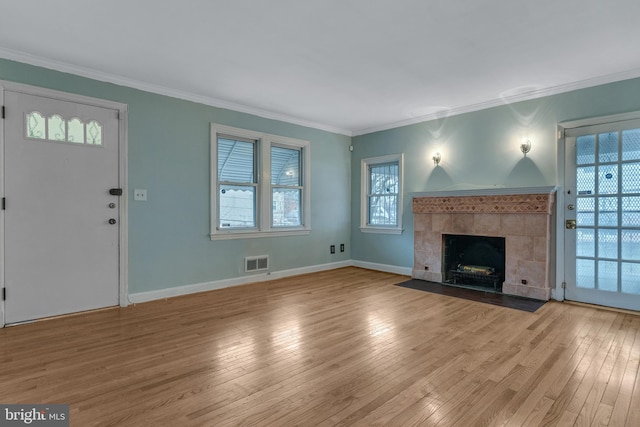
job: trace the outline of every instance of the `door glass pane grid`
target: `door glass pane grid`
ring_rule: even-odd
[[[626,163],[622,165],[622,192],[626,194],[633,193],[640,193],[640,162],[635,162],[631,163]]]
[[[607,133],[602,133],[598,135],[598,143],[599,163],[618,162],[618,150],[619,146],[618,139],[618,132],[609,132]]]
[[[598,209],[597,213],[598,223],[597,221],[598,226],[614,227],[618,227],[618,209],[619,197],[598,197]]]
[[[578,167],[576,170],[576,179],[577,195],[591,195],[595,193],[595,180],[595,166],[585,166],[583,167]]]
[[[623,216],[629,222],[636,220],[632,212],[628,214],[627,207],[635,207],[640,201],[628,200],[622,205],[621,194],[622,186],[619,177],[622,156],[619,155],[619,133],[611,132],[585,136],[576,138],[576,164],[581,166],[576,166],[576,218],[578,222],[576,237],[576,287],[596,289],[604,291],[619,292],[620,277],[633,277],[634,269],[627,267],[627,273],[623,275],[621,270],[620,255],[622,251],[629,252],[628,248],[623,248],[623,243],[633,238],[627,234],[621,235],[621,224]],[[628,165],[623,166],[627,166],[626,173],[622,180],[633,173]]]
[[[580,228],[576,230],[576,255],[579,257],[584,257],[595,258],[595,241],[596,241],[594,229],[588,229]]]
[[[591,289],[595,289],[595,263],[593,259],[582,259],[578,258],[576,261],[576,286],[580,288]]]
[[[622,260],[627,261],[640,261],[640,230],[621,229],[621,256]]]
[[[640,129],[632,129],[630,130],[626,130],[622,132],[622,160],[640,160]]]
[[[640,197],[622,197],[622,227],[640,227]]]
[[[618,164],[614,165],[599,165],[598,194],[618,194]]]
[[[595,161],[595,135],[584,135],[576,138],[576,165],[589,164],[593,164]]]
[[[598,239],[598,244],[597,246],[598,250],[597,254],[599,258],[613,259],[618,260],[618,229],[604,229],[600,228],[597,233]]]
[[[598,289],[605,291],[618,292],[618,261],[598,261]]]
[[[577,223],[582,227],[595,225],[595,197],[583,197],[576,199],[576,215]]]
[[[623,262],[621,266],[621,284],[622,292],[624,293],[640,295],[640,263],[631,263]]]

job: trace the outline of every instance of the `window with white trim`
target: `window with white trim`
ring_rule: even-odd
[[[402,233],[403,195],[403,154],[363,159],[361,163],[362,176],[361,181],[361,224],[360,228],[362,232],[397,234]]]
[[[310,173],[309,169],[310,159],[309,142],[301,140],[262,133],[220,125],[211,124],[211,239],[227,239],[285,235],[306,234],[310,233]]]

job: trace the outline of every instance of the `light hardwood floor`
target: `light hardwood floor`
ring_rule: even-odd
[[[393,286],[407,277],[355,268],[335,270],[131,306],[0,329],[0,403],[69,403],[72,426],[225,426],[229,425],[320,426],[348,425],[535,426],[539,425],[640,426],[640,316],[551,302],[534,314]]]

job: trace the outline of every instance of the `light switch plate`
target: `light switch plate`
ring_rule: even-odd
[[[147,199],[147,190],[145,189],[134,189],[134,200],[139,201],[146,201]]]

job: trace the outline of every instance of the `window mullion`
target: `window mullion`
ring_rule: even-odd
[[[262,231],[271,231],[271,208],[272,202],[271,187],[271,174],[270,155],[272,142],[264,138],[260,140],[258,149],[259,153],[258,158],[259,181],[260,187],[259,195],[260,229]]]

